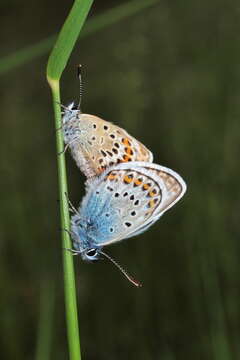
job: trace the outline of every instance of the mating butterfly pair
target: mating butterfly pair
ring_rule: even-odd
[[[135,285],[140,285],[130,278],[126,273],[116,262],[103,252],[102,247],[141,233],[154,223],[183,196],[186,190],[186,184],[178,174],[172,170],[152,163],[153,155],[146,147],[121,128],[95,116],[81,113],[79,106],[75,109],[73,103],[64,108],[63,121],[63,131],[66,147],[70,147],[73,156],[78,166],[87,178],[87,193],[75,214],[71,219],[71,232],[74,248],[73,253],[78,254],[85,260],[97,260],[101,254],[113,261],[120,269]]]

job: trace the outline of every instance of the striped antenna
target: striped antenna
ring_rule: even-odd
[[[114,259],[107,254],[101,250],[99,250],[97,251],[113,263],[122,273],[131,283],[137,287],[142,287],[142,284],[138,281],[136,280],[127,273]]]
[[[81,103],[83,91],[82,76],[82,66],[80,63],[77,67],[77,74],[79,81],[79,102],[77,108],[77,110],[81,110]]]

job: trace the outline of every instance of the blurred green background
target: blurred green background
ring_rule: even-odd
[[[162,0],[97,32],[79,39],[62,79],[62,100],[65,104],[78,99],[78,82],[76,76],[76,64],[83,63],[84,93],[82,108],[84,112],[95,114],[124,128],[153,151],[155,162],[171,168],[180,173],[188,184],[187,194],[181,201],[147,232],[133,239],[122,242],[108,249],[109,253],[145,285],[137,290],[106,260],[92,265],[75,258],[82,354],[84,360],[134,359],[145,360],[205,359],[231,360],[240,359],[240,303],[239,229],[240,194],[236,191],[239,181],[238,159],[240,148],[240,52],[239,46],[240,22],[240,7],[237,1]],[[1,310],[0,339],[1,359],[68,359],[64,307],[62,269],[62,254],[60,236],[54,123],[50,92],[44,75],[49,51],[15,68],[4,69],[2,58],[12,53],[17,62],[19,58],[17,51],[48,38],[59,30],[71,6],[71,2],[44,1],[20,2],[12,0],[1,3],[1,109],[0,153],[1,161],[0,284],[1,288],[0,305]],[[84,193],[84,179],[67,153],[68,180],[71,200],[77,205]],[[89,17],[100,16],[120,4],[116,1],[95,2]]]

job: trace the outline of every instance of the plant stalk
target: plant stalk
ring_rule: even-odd
[[[73,360],[81,360],[80,346],[80,342],[77,309],[76,296],[75,279],[72,254],[64,249],[63,251],[63,262],[64,284],[66,318],[68,339],[70,359]],[[62,241],[62,249],[71,248],[71,241],[68,232],[70,229],[70,223],[68,201],[68,195],[65,158],[64,153],[57,156],[59,187],[60,211],[61,223],[62,229],[61,233]],[[49,82],[52,92],[53,104],[55,117],[56,139],[56,146],[58,154],[62,152],[64,147],[62,131],[58,129],[61,128],[61,110],[59,105],[60,101],[59,81],[55,80]]]

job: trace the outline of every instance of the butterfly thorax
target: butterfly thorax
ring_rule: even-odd
[[[71,230],[73,241],[73,245],[75,250],[79,251],[83,259],[89,259],[84,255],[88,253],[88,251],[92,249],[96,249],[97,250],[102,248],[97,243],[96,245],[96,241],[95,237],[97,233],[96,224],[92,222],[89,218],[87,219],[78,215],[76,215],[72,217],[71,222]]]
[[[64,140],[65,144],[69,144],[70,145],[74,138],[79,136],[78,121],[78,117],[79,110],[73,110],[72,108],[73,104],[71,104],[65,109],[64,114],[62,120],[63,128],[63,132]]]
[[[87,177],[92,177],[96,175],[95,169],[92,168],[92,159],[90,155],[91,151],[92,143],[88,140],[89,136],[89,132],[91,132],[91,126],[88,122],[84,121],[86,114],[82,114],[79,110],[72,110],[68,108],[65,112],[63,118],[63,129],[64,141],[67,146],[71,149],[71,152],[78,166]]]

